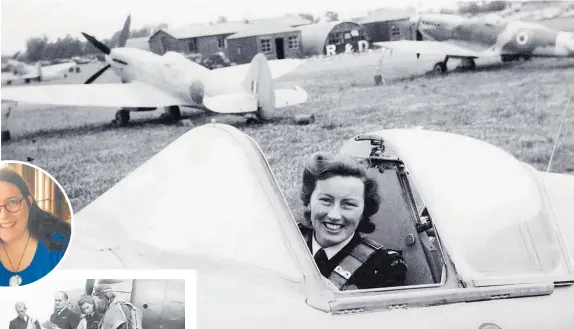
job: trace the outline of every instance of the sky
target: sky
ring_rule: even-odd
[[[241,1],[235,0],[163,0],[159,1],[123,0],[1,0],[1,34],[0,45],[2,54],[8,55],[20,51],[25,51],[26,39],[44,34],[50,39],[55,40],[68,34],[79,38],[82,31],[102,39],[111,37],[116,31],[120,30],[128,14],[132,14],[131,29],[141,28],[145,25],[155,25],[166,22],[172,29],[192,24],[213,21],[223,15],[230,20],[238,20],[246,18],[264,18],[283,15],[289,13],[310,13],[316,15],[321,15],[330,10],[340,13],[340,19],[383,7],[399,8],[410,6],[415,7],[421,2],[421,8],[451,5],[457,1],[445,0],[433,0],[430,6],[429,1],[409,0],[367,0],[345,1],[321,0],[298,0],[280,1],[258,0]]]
[[[17,288],[7,287],[0,287],[0,327],[7,328],[10,321],[16,317],[15,304],[19,301],[26,303],[28,309],[27,314],[41,322],[48,321],[54,309],[54,296],[56,291],[63,290],[65,291],[81,289],[85,286],[86,279],[66,278],[51,276],[47,276],[43,279],[35,283]]]

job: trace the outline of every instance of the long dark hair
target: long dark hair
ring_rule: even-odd
[[[371,222],[370,217],[378,212],[381,200],[378,183],[371,171],[365,166],[356,161],[351,157],[343,155],[334,155],[323,152],[319,152],[312,155],[308,160],[303,172],[303,182],[301,194],[301,199],[305,207],[309,206],[312,194],[315,189],[318,180],[325,180],[334,176],[349,176],[358,178],[362,180],[364,184],[364,209],[361,220],[357,228],[357,232],[372,233],[375,229],[375,224]],[[310,221],[310,209],[305,209],[304,214],[305,220]]]
[[[29,208],[28,229],[31,235],[39,241],[44,243],[50,251],[65,251],[71,236],[71,225],[65,221],[58,218],[52,214],[43,210],[39,207],[31,194],[27,184],[19,174],[11,169],[7,168],[0,168],[0,181],[8,182],[14,185],[18,188]],[[64,239],[53,236],[58,232]]]

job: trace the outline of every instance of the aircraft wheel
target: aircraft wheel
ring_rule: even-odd
[[[11,139],[10,131],[6,130],[2,130],[1,133],[1,140],[2,142],[7,141]]]
[[[433,72],[436,74],[441,74],[439,75],[445,74],[447,69],[445,64],[443,62],[439,62],[435,64],[433,68]]]
[[[7,85],[11,85],[12,83],[12,81],[7,81]]]
[[[375,75],[374,78],[375,85],[380,85],[382,82],[382,76],[380,75]]]
[[[181,112],[179,106],[170,106],[169,108],[168,106],[167,112],[170,119],[175,122],[181,120]]]
[[[30,79],[25,79],[25,83],[27,84],[30,83]]]
[[[474,59],[469,59],[467,63],[467,68],[470,70],[475,70],[476,68],[476,64]]]
[[[304,114],[300,115],[295,116],[295,123],[301,125],[313,124],[315,122],[315,118],[313,114],[309,115]]]
[[[258,124],[259,122],[260,121],[256,118],[252,117],[248,117],[246,123],[249,124]]]
[[[127,125],[130,119],[130,112],[127,110],[124,109],[117,111],[115,117],[115,121],[114,119],[115,124],[121,127],[123,127]]]

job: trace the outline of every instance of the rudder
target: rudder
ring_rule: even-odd
[[[257,116],[262,119],[267,120],[271,119],[275,108],[275,94],[271,71],[267,59],[264,54],[260,53],[254,56],[250,64],[247,75],[244,80],[243,85],[244,90],[255,95],[258,102]]]

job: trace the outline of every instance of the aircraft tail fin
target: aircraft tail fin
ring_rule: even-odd
[[[259,53],[254,56],[249,66],[248,72],[243,82],[243,88],[245,91],[254,95],[258,103],[257,116],[263,120],[267,120],[271,118],[276,107],[275,104],[275,96],[274,87],[271,70],[265,54]]]
[[[125,47],[126,43],[129,38],[130,29],[131,21],[131,15],[128,15],[128,16],[124,24],[124,26],[119,37],[117,47]]]

